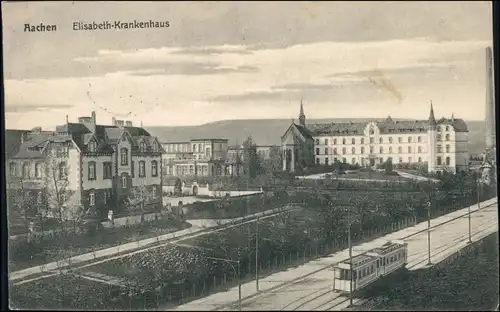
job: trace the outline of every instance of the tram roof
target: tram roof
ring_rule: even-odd
[[[373,261],[376,258],[365,254],[360,254],[362,255],[358,255],[352,258],[352,265],[353,267],[357,267],[366,263]],[[338,264],[344,264],[343,266],[347,265],[348,266],[350,265],[350,261],[351,260],[347,259]]]
[[[372,249],[371,252],[377,253],[380,254],[385,254],[398,249],[405,245],[404,244],[392,242],[388,242],[386,243],[380,247]]]

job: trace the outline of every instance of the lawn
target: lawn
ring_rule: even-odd
[[[491,311],[498,303],[499,272],[498,265],[498,238],[496,233],[484,239],[482,244],[469,254],[459,257],[447,266],[430,270],[412,272],[403,280],[382,289],[377,290],[378,294],[374,303],[374,310],[440,310],[457,311],[461,310],[468,311]]]
[[[80,277],[68,274],[63,274],[19,285],[10,285],[9,290],[10,308],[23,310],[27,309],[70,310],[68,309],[87,310],[108,310],[129,309],[130,304],[127,300],[123,300],[119,295],[121,291],[119,287],[98,282],[91,281]]]
[[[164,219],[156,220],[139,224],[128,226],[112,228],[106,228],[93,235],[77,235],[73,233],[58,233],[51,237],[46,237],[30,242],[23,239],[9,242],[9,270],[14,271],[49,262],[58,260],[71,255],[75,256],[81,254],[111,247],[139,240],[158,236],[190,227],[190,224],[177,218],[173,218],[165,217]]]

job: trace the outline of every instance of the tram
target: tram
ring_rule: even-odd
[[[367,286],[374,282],[383,276],[388,275],[397,270],[407,265],[407,243],[394,241],[386,243],[380,247],[368,251],[359,255],[352,257],[351,261],[348,259],[338,263],[334,266],[334,283],[333,287],[335,291],[342,293],[347,293],[354,292]],[[351,273],[352,275],[352,289],[351,286]]]

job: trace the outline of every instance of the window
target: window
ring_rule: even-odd
[[[333,141],[335,146],[337,143],[337,139],[334,139]]]
[[[319,143],[319,139],[316,139],[315,142],[316,146],[317,145],[321,144]]]
[[[211,156],[211,150],[208,146],[206,149],[206,156]]]
[[[156,141],[154,142],[153,143],[152,148],[154,152],[158,152],[158,145]]]
[[[193,146],[193,152],[195,152],[196,154],[197,150],[197,146],[195,143]]]
[[[146,173],[145,175],[145,161],[139,161],[139,177],[145,177]]]
[[[355,147],[352,147],[351,152],[353,154],[355,154]]]
[[[380,147],[380,154],[383,154],[383,147]]]
[[[450,140],[450,135],[448,134],[445,135],[445,140],[448,141]]]
[[[361,154],[364,154],[365,152],[365,151],[364,147],[361,147]]]
[[[13,178],[14,177],[16,176],[16,164],[14,163],[10,163],[10,174]]]
[[[65,162],[61,162],[58,167],[59,175],[59,179],[62,180],[66,179],[67,177],[67,169],[66,164]]]
[[[342,141],[342,144],[346,144],[346,140],[345,137]]]
[[[449,166],[451,162],[451,161],[450,157],[446,157],[446,165]]]
[[[91,206],[95,206],[95,194],[92,190],[89,194],[89,205]]]
[[[320,149],[318,148],[316,148],[316,155],[320,155]]]
[[[150,174],[154,177],[157,177],[158,175],[158,167],[156,159],[155,161],[154,159],[151,163],[151,169],[152,173]],[[194,169],[193,170],[193,166],[191,166],[190,171],[191,175],[192,174]]]
[[[352,138],[352,143],[354,146],[355,142],[355,138]]]
[[[120,153],[121,161],[121,165],[124,166],[128,165],[128,149],[126,148],[121,148]]]
[[[422,147],[420,146],[418,146],[418,153],[422,153]]]
[[[441,134],[438,134],[436,135],[437,141],[441,141]]]
[[[342,159],[343,164],[344,163],[346,163],[346,158],[344,156]]]
[[[194,174],[194,167],[195,166],[191,165],[189,167],[189,172],[190,174]]]
[[[36,163],[35,166],[35,174],[36,178],[41,178],[42,176],[42,164],[38,163]]]
[[[402,148],[400,145],[398,148],[398,153],[402,153]]]
[[[127,178],[128,177],[124,176],[122,178],[122,189],[126,189],[127,187]]]
[[[320,159],[318,158],[316,158],[316,164],[320,164]]]
[[[95,180],[96,178],[96,163],[94,162],[89,162],[88,165],[88,180]]]
[[[131,177],[134,178],[135,176],[135,161],[131,161]]]
[[[421,143],[422,142],[422,138],[423,137],[419,136],[417,138],[418,143]]]
[[[112,175],[112,166],[111,162],[104,162],[103,165],[103,179],[111,179]]]
[[[325,165],[328,165],[329,164],[329,160],[327,156],[325,159]]]
[[[346,148],[342,148],[342,154],[346,154]]]
[[[412,151],[411,146],[408,146],[408,153],[411,153]]]
[[[90,141],[92,142],[89,142],[88,148],[89,152],[93,152],[92,153],[96,151],[96,142],[94,141]]]
[[[441,145],[437,145],[437,153],[442,153],[442,149]]]
[[[372,144],[374,143],[374,139],[372,136],[369,141],[371,145]]]
[[[374,150],[373,146],[370,146],[370,154],[373,154]]]
[[[372,126],[369,131],[369,132],[372,136],[374,134],[374,130]]]
[[[403,162],[403,158],[401,157],[399,157],[399,163],[402,163]]]
[[[393,138],[391,137],[389,137],[389,143],[393,143]]]
[[[422,162],[422,158],[420,157],[418,157],[418,162],[421,163]]]
[[[408,162],[411,163],[412,163],[412,157],[408,157]]]
[[[412,143],[412,137],[408,137],[408,143]]]
[[[152,191],[152,198],[154,198],[155,200],[156,196],[156,186],[153,186]]]
[[[437,165],[442,165],[442,159],[439,155],[437,158]]]
[[[25,163],[22,168],[23,168],[23,176],[22,174],[23,178],[29,178],[29,164]]]
[[[324,141],[325,143],[323,144],[328,145],[328,139],[325,139]]]
[[[450,151],[450,145],[446,145],[446,153],[449,153]]]
[[[334,148],[333,150],[333,154],[336,155],[337,155],[337,148]]]
[[[449,131],[449,126],[446,126],[445,129],[445,131]]]
[[[379,138],[379,143],[382,144],[383,142],[383,138],[381,138],[383,137]]]
[[[364,138],[361,138],[360,141],[361,144],[364,144]]]
[[[356,158],[353,157],[352,159],[352,163],[353,165],[356,164]]]
[[[328,155],[328,148],[326,148],[324,149],[325,155]]]
[[[140,151],[143,152],[146,150],[146,143],[145,142],[141,142],[140,145]]]
[[[382,163],[384,162],[383,157],[380,157],[379,159],[381,164]]]
[[[392,147],[393,146],[389,147],[389,153],[392,153]]]

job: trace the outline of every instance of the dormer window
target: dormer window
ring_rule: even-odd
[[[158,152],[158,146],[156,142],[154,142],[152,146],[154,152]]]
[[[96,147],[97,145],[95,141],[91,141],[88,145],[88,148],[89,152],[96,152]]]
[[[140,151],[143,152],[146,150],[146,146],[145,142],[141,142],[140,145]]]

